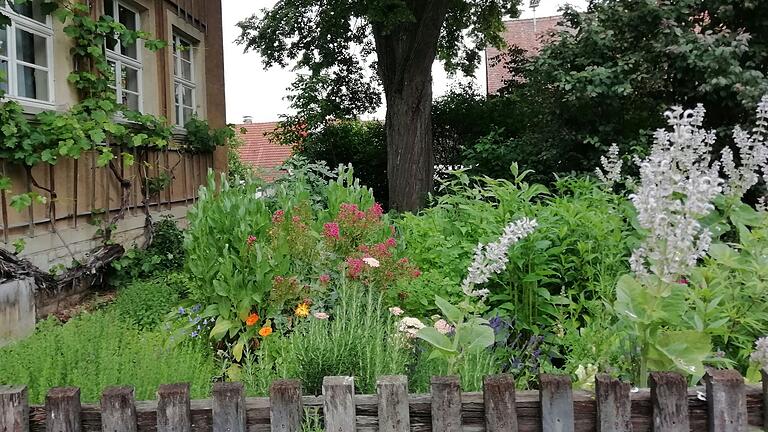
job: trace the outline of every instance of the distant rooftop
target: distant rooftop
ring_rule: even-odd
[[[241,128],[245,128],[247,132],[242,136],[244,143],[238,150],[238,151],[243,162],[255,168],[259,174],[267,180],[272,180],[279,176],[280,172],[276,168],[284,163],[292,154],[292,149],[290,146],[277,144],[272,142],[267,135],[275,130],[278,126],[278,122],[269,122],[267,123],[245,123],[237,126],[237,131]]]

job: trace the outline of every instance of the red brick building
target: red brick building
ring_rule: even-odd
[[[508,46],[517,46],[532,54],[537,54],[542,44],[546,42],[552,31],[558,29],[557,25],[562,16],[551,16],[547,17],[536,18],[534,27],[534,19],[520,19],[505,21],[506,29],[503,36]],[[488,47],[485,52],[486,56],[486,81],[488,94],[496,94],[499,90],[510,77],[504,66],[502,52],[493,47]]]
[[[283,164],[292,155],[292,150],[290,146],[282,145],[275,143],[270,140],[269,134],[277,128],[278,122],[269,122],[267,123],[247,123],[238,125],[237,129],[244,128],[247,132],[242,136],[244,143],[238,150],[241,158],[244,163],[248,164],[256,169],[257,174],[268,180],[274,179],[279,173],[275,168]]]

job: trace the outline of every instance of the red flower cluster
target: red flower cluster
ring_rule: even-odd
[[[375,285],[382,290],[397,281],[406,278],[418,278],[421,274],[420,270],[406,258],[396,259],[394,253],[397,243],[394,238],[390,238],[383,242],[372,245],[360,245],[354,254],[346,259],[347,275],[350,279],[359,280],[368,285]]]
[[[336,222],[332,222],[324,224],[324,236],[329,239],[339,240],[340,234],[339,226]]]

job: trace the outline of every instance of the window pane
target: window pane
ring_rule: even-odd
[[[8,76],[8,65],[7,61],[0,60],[0,92],[8,92],[8,82],[7,84]]]
[[[47,67],[47,52],[46,48],[47,42],[46,38],[37,35],[17,28],[16,37],[16,55],[19,60],[29,63],[45,67]]]
[[[113,0],[103,0],[103,5],[104,15],[114,17]]]
[[[45,101],[49,101],[48,86],[48,72],[26,66],[18,65],[17,74],[17,83],[19,96]]]
[[[185,42],[182,42],[181,47],[182,47],[179,54],[182,59],[188,61],[186,62],[191,62],[191,46]]]
[[[124,66],[122,67],[121,84],[121,89],[128,90],[134,92],[139,92],[138,79],[138,70],[128,67]]]
[[[181,63],[181,76],[182,78],[187,80],[192,81],[192,64],[188,62],[182,60]]]
[[[187,107],[193,107],[193,99],[192,97],[193,93],[192,89],[185,87],[184,86],[182,97],[183,95],[182,104],[183,105]]]
[[[132,110],[139,111],[139,96],[136,94],[123,91],[123,99],[122,103],[130,109]]]
[[[7,28],[2,28],[4,29],[0,29],[0,56],[8,57],[8,49],[7,45],[8,41],[8,32]]]
[[[46,17],[41,11],[41,6],[42,0],[36,0],[26,1],[17,5],[14,0],[9,0],[8,4],[15,12],[19,14],[35,20],[42,23],[46,23]]]
[[[175,106],[175,113],[176,125],[184,127],[184,122],[182,118],[181,109],[180,104],[179,106],[178,103]]]
[[[136,13],[118,4],[119,12],[119,21],[130,30],[137,31],[137,18]],[[122,54],[131,58],[137,59],[137,44],[135,43],[127,45],[121,42],[121,52]]]
[[[192,108],[185,108],[187,107],[183,108],[183,114],[184,122],[186,125],[186,122],[192,118],[193,112]]]

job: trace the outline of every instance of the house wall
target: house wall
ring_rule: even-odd
[[[56,166],[41,165],[33,168],[32,176],[40,184],[57,192],[56,198],[35,187],[23,168],[0,160],[0,175],[12,178],[12,190],[0,193],[0,246],[13,250],[16,240],[24,240],[27,246],[22,254],[44,269],[60,264],[67,265],[97,244],[96,233],[98,220],[109,220],[120,208],[121,188],[116,178],[108,169],[96,166],[94,154],[85,154],[79,160],[63,159]],[[225,127],[225,112],[221,15],[221,0],[124,0],[128,5],[139,12],[141,30],[170,42],[175,32],[179,32],[196,43],[193,49],[193,63],[196,86],[195,104],[198,117],[209,121],[212,127]],[[181,217],[196,198],[198,188],[207,182],[208,169],[218,172],[226,171],[226,148],[211,155],[190,155],[171,150],[152,154],[147,169],[138,162],[131,166],[118,164],[123,176],[132,183],[128,214],[117,230],[117,238],[126,242],[129,247],[135,238],[133,231],[144,222],[138,169],[146,169],[149,177],[168,172],[172,177],[171,185],[158,195],[147,200],[152,212],[169,211]],[[142,109],[144,113],[164,116],[173,124],[175,117],[173,86],[173,54],[171,45],[154,53],[141,47],[142,79]],[[78,95],[67,79],[73,67],[72,40],[63,33],[64,24],[52,18],[53,38],[53,104],[21,103],[26,113],[33,114],[45,110],[66,110],[78,103]],[[35,204],[19,212],[9,206],[12,195],[35,190],[48,199],[46,204]],[[103,1],[90,1],[94,17],[103,14]],[[176,129],[176,142],[183,139],[184,130]]]

